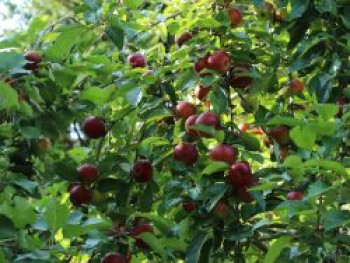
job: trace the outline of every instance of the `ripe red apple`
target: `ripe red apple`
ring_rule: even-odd
[[[39,67],[40,66],[36,63],[32,62],[29,62],[27,63],[22,67],[27,70],[37,71],[37,70]]]
[[[294,93],[298,93],[303,91],[304,90],[304,86],[303,82],[299,79],[292,79],[290,83],[291,92]]]
[[[207,55],[197,61],[194,66],[194,68],[195,72],[199,74],[203,69],[208,68],[208,60],[207,62],[209,55]]]
[[[234,8],[229,10],[228,9],[228,14],[231,22],[231,26],[233,27],[237,27],[241,24],[243,19],[241,11],[238,9]]]
[[[135,180],[138,182],[142,183],[147,182],[151,180],[153,176],[153,168],[151,163],[147,160],[138,160],[134,165],[132,170],[132,174]]]
[[[251,66],[247,64],[243,63],[236,63],[233,68],[232,71],[232,76],[230,80],[230,84],[235,88],[241,89],[245,89],[247,88],[252,84],[253,80],[250,76],[245,76],[250,73],[249,72],[251,68]]]
[[[29,51],[24,54],[24,58],[29,61],[35,63],[39,63],[41,62],[43,58],[42,59],[42,55],[35,51]]]
[[[230,209],[228,205],[223,201],[219,201],[216,205],[214,209],[214,211],[215,215],[221,218],[226,218],[228,214]]]
[[[271,128],[270,128],[268,133],[277,143],[281,145],[285,145],[289,144],[290,140],[289,131],[289,127],[285,126],[281,125],[283,126],[279,126]]]
[[[237,149],[232,147],[228,145],[223,144],[219,144],[211,150],[209,154],[209,158],[214,161],[220,161],[225,162],[231,165],[232,164],[237,160],[237,156],[238,154]]]
[[[77,168],[78,177],[81,182],[86,183],[92,183],[97,180],[99,174],[99,170],[98,169],[95,165],[89,164],[83,164]]]
[[[196,207],[195,203],[191,202],[183,202],[182,205],[183,210],[188,211],[186,212],[191,212],[195,210],[196,208]]]
[[[198,151],[195,145],[188,143],[181,142],[175,147],[173,156],[175,160],[182,162],[189,166],[194,164],[197,161],[198,157]]]
[[[247,132],[250,128],[250,124],[244,123],[245,124],[240,124],[238,127],[241,132]]]
[[[144,55],[140,53],[135,53],[128,56],[128,62],[132,68],[136,68],[140,67],[142,68],[146,66],[146,59]]]
[[[95,139],[103,137],[107,134],[107,129],[105,123],[101,118],[93,116],[90,116],[86,118],[83,123],[83,129],[85,134],[90,138]]]
[[[287,195],[287,200],[302,200],[304,196],[305,195],[301,192],[297,191],[291,191],[293,192],[289,192]]]
[[[205,87],[201,85],[197,85],[199,86],[196,86],[195,91],[195,97],[201,101],[203,101],[206,97],[209,92],[210,92],[211,88],[212,87]]]
[[[243,161],[242,162],[238,162],[232,165],[231,165],[227,178],[227,183],[239,188],[240,187],[248,185],[251,182],[252,178],[252,174],[250,166],[247,162]]]
[[[185,32],[181,34],[176,40],[177,45],[180,47],[185,43],[191,39],[193,38],[193,37],[192,33],[188,32]]]
[[[180,101],[177,105],[175,110],[178,117],[186,119],[192,115],[195,115],[196,113],[196,107],[192,103],[183,101]]]
[[[107,254],[106,254],[102,260],[101,263],[126,263],[126,259],[125,256],[119,253],[115,252],[111,252]]]
[[[190,127],[195,125],[196,120],[198,116],[199,115],[193,115],[189,117],[188,117],[185,122],[185,127],[187,135],[188,134],[194,139],[198,138],[199,136],[198,132],[196,130],[192,129],[190,129]]]
[[[74,205],[79,207],[85,204],[89,204],[90,203],[92,198],[91,191],[85,188],[81,185],[74,185],[70,190],[70,200],[72,203]]]
[[[339,109],[336,115],[336,116],[340,118],[343,114],[344,109],[344,105],[348,104],[349,103],[349,99],[346,97],[344,96],[342,97],[337,100],[337,104],[339,105]]]
[[[137,237],[140,235],[144,233],[154,233],[154,231],[153,227],[149,224],[140,224],[133,227],[131,234],[135,239],[136,242],[134,243],[141,249],[148,249],[149,247],[147,243],[141,238]]]
[[[220,50],[218,50],[213,53],[213,54],[209,56],[207,62],[208,68],[215,70],[221,73],[225,73],[229,70],[231,62],[231,60],[230,56],[227,52]]]
[[[243,186],[236,189],[236,194],[238,198],[242,201],[247,203],[251,203],[254,199],[250,193],[247,187],[245,186]]]
[[[220,121],[219,117],[215,114],[211,112],[203,112],[205,113],[201,113],[196,120],[195,124],[198,125],[202,125],[211,126],[217,129],[218,129],[220,125]],[[199,132],[200,136],[205,137],[212,137],[212,135],[208,133],[204,132]]]

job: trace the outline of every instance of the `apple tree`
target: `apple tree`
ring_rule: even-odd
[[[26,30],[8,35],[0,41],[0,262],[265,262],[350,262],[349,234],[350,214],[349,197],[350,139],[350,73],[349,1],[345,0],[251,0],[172,0],[83,0],[70,3],[72,14],[53,21],[40,16],[34,17]]]

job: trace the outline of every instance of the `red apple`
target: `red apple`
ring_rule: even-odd
[[[203,69],[208,68],[208,60],[207,62],[209,55],[207,55],[197,61],[194,66],[194,68],[195,72],[199,74]]]
[[[233,68],[232,71],[232,76],[230,80],[230,84],[235,88],[241,89],[245,89],[249,87],[252,84],[253,80],[250,76],[246,76],[248,75],[251,68],[251,66],[247,64],[243,63],[236,63]]]
[[[22,67],[27,70],[38,71],[36,70],[40,67],[39,66],[37,63],[29,62],[27,63]]]
[[[208,68],[215,70],[221,73],[225,73],[229,70],[231,62],[230,56],[227,52],[220,50],[218,50],[213,53],[213,54],[209,56],[207,62]]]
[[[199,115],[193,115],[189,117],[188,117],[185,122],[185,127],[187,135],[188,134],[194,139],[198,138],[199,136],[198,132],[196,130],[192,129],[190,129],[190,127],[195,125],[196,120],[198,116]]]
[[[303,91],[304,90],[304,86],[303,82],[299,79],[293,79],[292,81],[291,79],[290,85],[292,94],[293,93],[298,93]]]
[[[225,144],[221,144],[219,145],[218,145],[211,150],[209,154],[209,158],[214,161],[220,161],[225,162],[231,165],[232,164],[237,160],[237,156],[238,154],[237,149]]]
[[[193,37],[192,33],[188,32],[185,32],[181,34],[176,40],[177,45],[180,47],[185,43],[191,39],[193,38]]]
[[[197,161],[198,157],[198,151],[195,145],[188,143],[181,142],[175,147],[173,156],[175,160],[182,162],[189,166],[194,164]]]
[[[281,125],[283,126],[279,126],[271,128],[270,128],[268,133],[277,143],[281,145],[285,145],[289,144],[290,140],[289,131],[289,127],[285,126]]]
[[[237,27],[241,24],[243,19],[241,11],[238,9],[234,8],[229,10],[228,9],[228,14],[231,22],[231,26],[233,27]]]
[[[106,254],[102,260],[101,263],[126,263],[126,260],[125,256],[119,253],[115,252],[111,252],[111,253]]]
[[[79,180],[84,183],[89,183],[89,184],[97,180],[99,173],[98,169],[95,165],[89,164],[83,164],[77,168],[78,176]]]
[[[199,86],[196,86],[195,91],[195,97],[201,101],[203,101],[206,97],[209,92],[210,92],[211,88],[212,87],[205,87],[201,85],[197,85]]]
[[[178,117],[186,119],[192,115],[195,115],[196,113],[196,109],[195,105],[189,102],[181,101],[177,104],[177,105],[175,110]]]
[[[238,198],[242,201],[247,203],[251,203],[254,199],[250,193],[247,187],[245,186],[243,186],[237,189],[236,190],[236,194]]]
[[[147,182],[151,180],[153,176],[153,168],[151,163],[147,160],[138,160],[134,165],[132,170],[132,174],[135,180],[138,182],[142,183]]]
[[[268,136],[264,137],[263,141],[264,145],[268,148],[270,147],[270,141],[268,137],[266,137]]]
[[[83,129],[85,134],[90,138],[95,139],[103,137],[107,134],[107,129],[105,123],[101,118],[93,116],[90,116],[86,118],[83,123]]]
[[[154,233],[154,230],[152,226],[148,224],[140,224],[133,227],[131,234],[135,239],[136,243],[135,244],[141,249],[148,249],[149,247],[147,243],[141,238],[137,237],[140,235],[144,233]]]
[[[226,218],[228,214],[230,209],[228,205],[223,201],[219,201],[216,205],[214,209],[214,211],[215,215],[221,218]]]
[[[195,203],[191,202],[183,202],[182,205],[183,210],[188,211],[186,212],[191,212],[195,210],[196,208],[196,207]]]
[[[205,113],[201,113],[196,120],[195,124],[198,125],[212,126],[213,127],[217,129],[218,129],[220,125],[220,121],[218,116],[215,114],[211,112],[203,112]],[[207,137],[212,137],[212,135],[208,133],[204,132],[199,132],[200,136]]]
[[[35,63],[39,63],[41,62],[43,58],[42,59],[42,55],[35,51],[29,51],[24,54],[24,58],[29,61]]]
[[[238,162],[232,165],[230,168],[227,178],[227,183],[239,188],[240,187],[248,185],[251,182],[252,178],[252,174],[250,166],[247,162],[243,161],[242,162]]]
[[[146,66],[146,59],[144,55],[140,53],[135,53],[128,56],[128,62],[132,68],[136,68],[140,67],[142,68]]]
[[[343,114],[344,109],[344,105],[348,104],[349,103],[349,99],[346,97],[344,96],[342,97],[337,100],[337,104],[339,105],[339,109],[336,115],[336,116],[340,118]]]
[[[240,127],[238,127],[241,132],[247,132],[250,128],[250,124],[245,123],[240,125],[238,126]]]
[[[301,192],[297,191],[291,191],[293,192],[289,192],[287,195],[287,200],[302,200],[304,196],[305,195]]]
[[[79,207],[83,205],[88,204],[90,203],[92,198],[91,191],[85,188],[81,185],[76,185],[72,187],[69,193],[70,193],[70,200],[73,204],[74,205]]]

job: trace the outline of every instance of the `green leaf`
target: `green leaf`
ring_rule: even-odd
[[[131,105],[136,106],[138,105],[142,98],[142,90],[138,87],[135,88],[129,91],[126,95],[126,97],[128,101]]]
[[[38,183],[24,178],[13,179],[13,183],[21,187],[27,191],[32,194],[34,193],[38,186]]]
[[[122,28],[120,26],[116,25],[110,25],[112,26],[108,26],[106,30],[106,33],[108,36],[119,49],[122,49],[124,44],[124,32]]]
[[[0,63],[0,72],[12,69],[13,68],[24,63],[25,59],[24,61],[23,55],[22,55],[18,52],[14,51],[10,51],[7,49],[1,49],[0,52],[0,58],[1,56]],[[0,89],[0,94],[4,94],[1,91]]]
[[[202,248],[204,244],[208,239],[212,237],[212,233],[211,232],[199,231],[196,235],[192,240],[191,243],[190,243],[186,253],[186,262],[191,263],[197,263],[199,260],[201,253]]]
[[[111,86],[109,87],[104,89],[97,87],[91,87],[83,91],[80,98],[83,100],[87,100],[97,105],[97,106],[101,106],[105,104],[110,98],[113,92],[113,87]]]
[[[23,228],[27,225],[31,225],[35,223],[36,219],[36,214],[33,207],[31,205],[26,198],[16,196],[14,199],[14,206],[12,209],[11,218],[17,228]]]
[[[152,250],[160,255],[161,255],[162,258],[164,258],[166,257],[166,253],[163,246],[162,242],[158,242],[161,241],[154,235],[150,233],[144,233],[140,235],[140,238],[148,244],[152,249]]]
[[[349,176],[345,168],[341,163],[334,161],[319,159],[312,159],[307,161],[303,164],[307,167],[313,167],[311,168],[318,167],[319,167],[325,170],[329,170],[348,177]]]
[[[52,231],[56,231],[60,228],[64,226],[67,220],[69,215],[69,211],[67,207],[64,205],[59,203],[56,199],[52,199],[46,204],[45,219],[46,222],[49,227]]]
[[[322,118],[326,121],[333,118],[337,112],[338,112],[339,108],[337,105],[333,104],[319,104],[315,106],[315,109]]]
[[[209,175],[220,171],[224,171],[228,169],[229,167],[229,165],[225,162],[213,162],[211,161],[204,169],[202,172],[202,174],[207,174]]]
[[[323,224],[325,226],[325,230],[328,231],[338,227],[345,227],[349,226],[350,222],[350,212],[348,211],[341,211],[333,209],[333,210],[328,211],[324,214],[322,218]]]
[[[319,196],[324,193],[328,191],[333,189],[334,188],[328,185],[322,181],[318,181],[314,183],[310,185],[309,184],[308,193],[308,194],[306,198],[311,198]]]
[[[41,133],[41,132],[38,128],[34,127],[26,126],[27,127],[22,127],[21,130],[22,133],[24,138],[29,139],[29,140],[32,139],[38,139],[40,137]]]
[[[289,13],[288,14],[288,19],[291,20],[298,18],[299,18],[303,15],[307,8],[309,3],[309,0],[289,0],[289,4],[291,9]]]
[[[261,147],[260,146],[260,141],[254,136],[248,133],[242,133],[240,136],[241,142],[245,147],[247,150],[252,151],[259,151]]]
[[[298,147],[303,148],[311,151],[315,143],[316,137],[316,135],[309,127],[297,126],[290,131],[290,136],[293,141]]]
[[[14,238],[16,235],[16,230],[11,220],[6,216],[0,214],[0,242],[2,238],[3,239]]]
[[[136,9],[137,8],[143,3],[143,0],[124,0],[125,5],[132,9]]]
[[[284,161],[284,165],[288,168],[292,168],[301,167],[303,164],[302,160],[299,156],[295,155],[291,155],[287,157]]]
[[[293,127],[294,126],[300,125],[303,123],[299,120],[295,119],[291,117],[279,116],[275,116],[268,121],[267,126],[288,125],[287,126]]]
[[[1,93],[0,100],[0,110],[6,110],[15,109],[19,107],[18,99],[18,95],[15,89],[14,89],[9,85],[5,83],[1,82],[0,83],[0,95]]]
[[[266,255],[263,262],[266,263],[273,263],[277,259],[284,247],[285,247],[290,243],[291,239],[291,237],[289,236],[283,236],[276,240],[270,247],[267,254]]]

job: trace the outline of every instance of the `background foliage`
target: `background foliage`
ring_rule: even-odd
[[[349,134],[350,116],[348,105],[338,106],[340,97],[347,103],[350,98],[350,69],[349,0],[283,0],[271,2],[275,11],[269,11],[264,1],[223,1],[203,0],[189,1],[135,0],[113,1],[86,0],[79,1],[36,1],[32,4],[40,15],[32,17],[27,30],[10,34],[0,42],[0,171],[0,262],[99,262],[107,252],[118,251],[123,254],[132,254],[132,262],[257,262],[349,262]],[[214,138],[203,138],[195,142],[200,153],[199,160],[190,168],[172,157],[174,146],[190,139],[184,128],[184,121],[174,116],[174,106],[181,100],[194,102],[198,112],[211,110],[220,116],[222,130],[214,132]],[[222,142],[235,146],[239,153],[239,160],[248,160],[259,183],[250,189],[254,201],[246,203],[238,199],[226,183],[227,165],[208,160],[208,149]],[[194,63],[205,55],[219,49],[229,52],[232,62],[252,65],[247,75],[254,80],[247,90],[230,87],[226,76],[210,71],[211,75],[199,76],[193,69]],[[71,205],[67,188],[78,181],[76,168],[83,163],[92,163],[98,166],[101,177],[90,187],[94,197],[90,205],[81,208]],[[266,147],[262,141],[269,136],[240,131],[239,126],[247,123],[266,131],[281,124],[290,127],[291,142],[283,148],[270,137],[270,146]],[[109,130],[107,136],[98,140],[89,140],[81,130],[81,123],[90,115],[103,117]],[[129,176],[133,163],[144,156],[153,163],[154,178],[144,185],[136,182]],[[139,220],[153,225],[155,232],[142,234],[150,249],[139,249],[130,233]],[[26,70],[22,67],[27,63],[22,54],[29,50],[37,50],[44,58],[37,71]],[[147,68],[131,68],[126,57],[135,52],[142,52],[147,59]],[[229,6],[239,8],[243,15],[243,24],[232,29],[227,12]],[[201,102],[192,95],[198,83],[212,88],[208,96],[211,104]],[[295,78],[301,79],[306,88],[296,95],[289,90],[289,81]],[[175,37],[188,30],[195,36],[182,47],[176,46]],[[303,200],[285,200],[289,191],[304,192]],[[217,212],[217,202],[224,202],[229,210],[223,215]],[[183,202],[192,202],[197,208],[190,213],[182,208]]]

